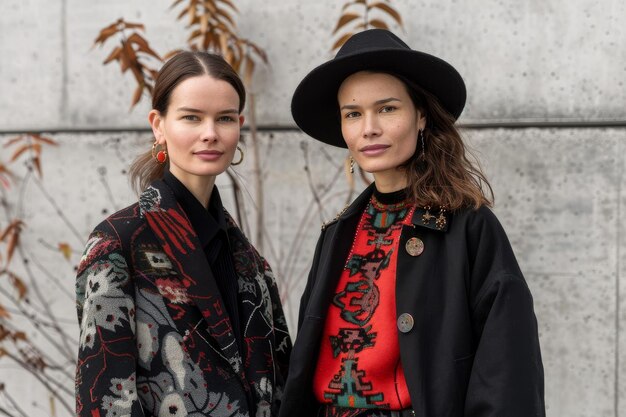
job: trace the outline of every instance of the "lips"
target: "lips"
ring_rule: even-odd
[[[223,152],[216,150],[203,150],[195,152],[194,151],[194,155],[203,160],[208,161],[213,161],[219,159],[223,154]]]
[[[216,150],[203,150],[201,151],[196,152],[193,154],[200,155],[221,155],[224,153]]]
[[[389,145],[379,144],[371,144],[373,145],[368,145],[360,149],[359,151],[364,154],[368,156],[375,156],[383,153],[390,147]]]

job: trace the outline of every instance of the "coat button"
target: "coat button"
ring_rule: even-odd
[[[397,322],[397,326],[399,330],[403,333],[407,333],[413,328],[414,324],[414,318],[408,313],[403,313],[398,317]]]
[[[412,256],[418,256],[422,254],[424,250],[424,244],[422,240],[416,237],[413,237],[406,242],[405,248],[408,254]]]

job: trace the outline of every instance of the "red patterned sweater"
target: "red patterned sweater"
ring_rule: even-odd
[[[313,385],[314,393],[319,403],[352,408],[374,408],[398,410],[410,407],[411,403],[400,359],[396,319],[395,287],[398,244],[403,225],[410,223],[414,207],[406,201],[404,190],[393,193],[374,193],[361,218],[354,237],[354,241],[327,315]]]

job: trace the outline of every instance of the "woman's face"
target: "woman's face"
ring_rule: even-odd
[[[189,77],[174,88],[165,116],[155,110],[151,111],[149,117],[156,140],[161,145],[165,145],[167,149],[171,173],[190,189],[195,184],[206,180],[214,181],[215,176],[225,171],[233,159],[240,135],[240,129],[244,119],[239,113],[239,97],[235,89],[227,82],[208,75]]]
[[[415,107],[403,83],[394,76],[384,73],[362,71],[351,75],[343,81],[338,92],[338,99],[341,116],[342,134],[352,156],[360,167],[367,172],[373,173],[378,186],[385,187],[380,191],[394,191],[406,187],[406,172],[397,168],[407,161],[416,151],[419,130],[425,128],[426,120]]]

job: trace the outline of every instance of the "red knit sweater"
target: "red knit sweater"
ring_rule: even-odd
[[[398,244],[403,225],[409,224],[414,208],[406,201],[404,191],[386,194],[375,192],[361,218],[354,237],[354,242],[328,311],[313,383],[314,394],[320,403],[352,408],[376,408],[398,410],[410,407],[411,403],[400,359],[396,319],[395,287]]]

